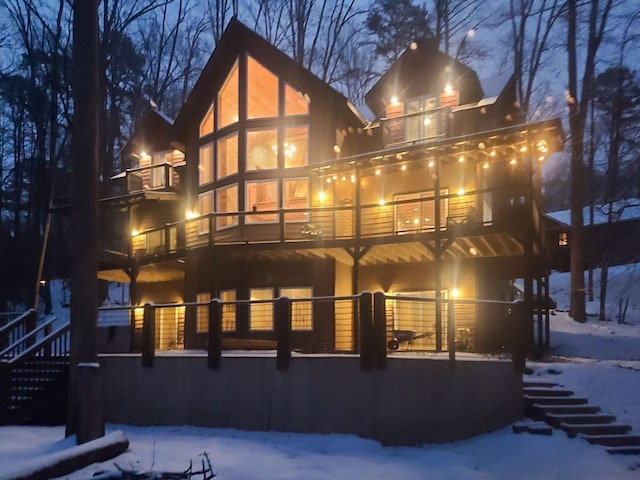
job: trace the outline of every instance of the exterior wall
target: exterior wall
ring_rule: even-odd
[[[210,427],[312,433],[352,433],[393,445],[456,441],[501,428],[519,419],[522,413],[522,378],[508,361],[457,361],[453,369],[447,360],[407,359],[389,359],[385,370],[361,372],[358,357],[293,357],[289,371],[280,371],[275,368],[275,358],[255,357],[223,357],[220,370],[206,369],[207,357],[156,357],[152,368],[143,368],[138,356],[102,356],[100,360],[102,372],[105,418],[106,422],[139,425],[193,425]]]

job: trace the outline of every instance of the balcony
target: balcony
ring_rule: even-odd
[[[380,122],[383,132],[383,140],[385,145],[389,146],[398,145],[443,137],[447,135],[449,130],[448,126],[449,118],[451,111],[451,107],[441,107],[433,109],[427,110],[381,119]]]
[[[125,180],[127,194],[132,194],[149,191],[172,191],[176,189],[180,182],[180,177],[178,173],[177,167],[169,163],[162,163],[160,164],[128,169],[111,178],[115,180],[124,178]]]

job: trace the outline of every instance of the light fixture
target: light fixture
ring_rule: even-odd
[[[511,166],[512,165],[515,165],[517,162],[518,161],[514,158],[513,157],[510,161]]]
[[[464,156],[460,156],[458,159],[459,164],[460,163],[463,163],[465,160]]]
[[[418,47],[417,42],[413,41],[410,44],[410,49],[412,50],[416,50]]]
[[[490,152],[490,156],[495,157],[497,154],[495,150],[493,150]]]
[[[444,92],[448,94],[451,94],[453,91],[453,86],[451,84],[447,83],[444,87]]]
[[[465,194],[464,187],[463,189],[462,187],[457,190],[457,195],[461,196]]]
[[[318,194],[318,198],[320,202],[322,202],[326,199],[326,195],[324,191],[321,190]]]
[[[185,217],[187,220],[196,218],[200,215],[198,213],[192,210],[187,210],[185,213]]]
[[[482,141],[478,143],[478,148],[482,150],[483,148],[484,150],[486,146],[484,142],[482,142]]]
[[[403,171],[406,171],[407,167],[406,163],[405,165],[404,163],[401,167],[402,172]]]
[[[483,165],[483,169],[488,169],[489,167],[489,163],[487,162],[486,161]]]
[[[375,175],[380,175],[381,173],[381,171],[378,167],[375,171]]]
[[[326,183],[330,184],[332,181],[332,180],[329,176],[326,180]]]
[[[399,104],[399,100],[396,96],[392,96],[390,100],[391,105],[394,106],[398,106]]]
[[[527,147],[524,145],[520,148],[520,152],[524,153],[525,152],[527,151]]]
[[[434,166],[434,161],[432,160],[431,159],[428,163],[428,167],[431,168],[435,167]]]
[[[131,233],[132,237],[135,237],[139,235],[139,231],[137,229],[133,229]]]
[[[451,291],[451,297],[454,298],[458,298],[459,296],[459,292],[458,288],[453,287]]]
[[[426,126],[430,125],[431,121],[431,118],[429,117],[425,117],[424,121],[423,122],[424,125]]]
[[[478,251],[473,247],[472,246],[469,250],[469,252],[472,256],[476,256],[478,255]]]
[[[385,202],[384,198],[380,198],[378,202],[379,207],[380,206],[384,206],[386,204],[386,200]]]
[[[334,143],[333,150],[336,153],[340,153],[341,151],[341,149],[339,145],[335,144]]]
[[[350,178],[352,183],[355,183],[356,179],[356,177],[353,173]]]

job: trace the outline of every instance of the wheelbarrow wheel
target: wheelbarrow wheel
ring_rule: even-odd
[[[399,346],[399,341],[395,339],[393,339],[388,342],[388,346],[389,350],[393,350],[394,351],[398,350]]]

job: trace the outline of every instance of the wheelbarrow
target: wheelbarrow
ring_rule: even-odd
[[[411,346],[415,340],[432,336],[433,332],[418,333],[414,331],[410,330],[392,330],[392,339],[388,341],[387,345],[389,350],[395,351],[398,350],[401,344],[405,343],[409,346]]]

